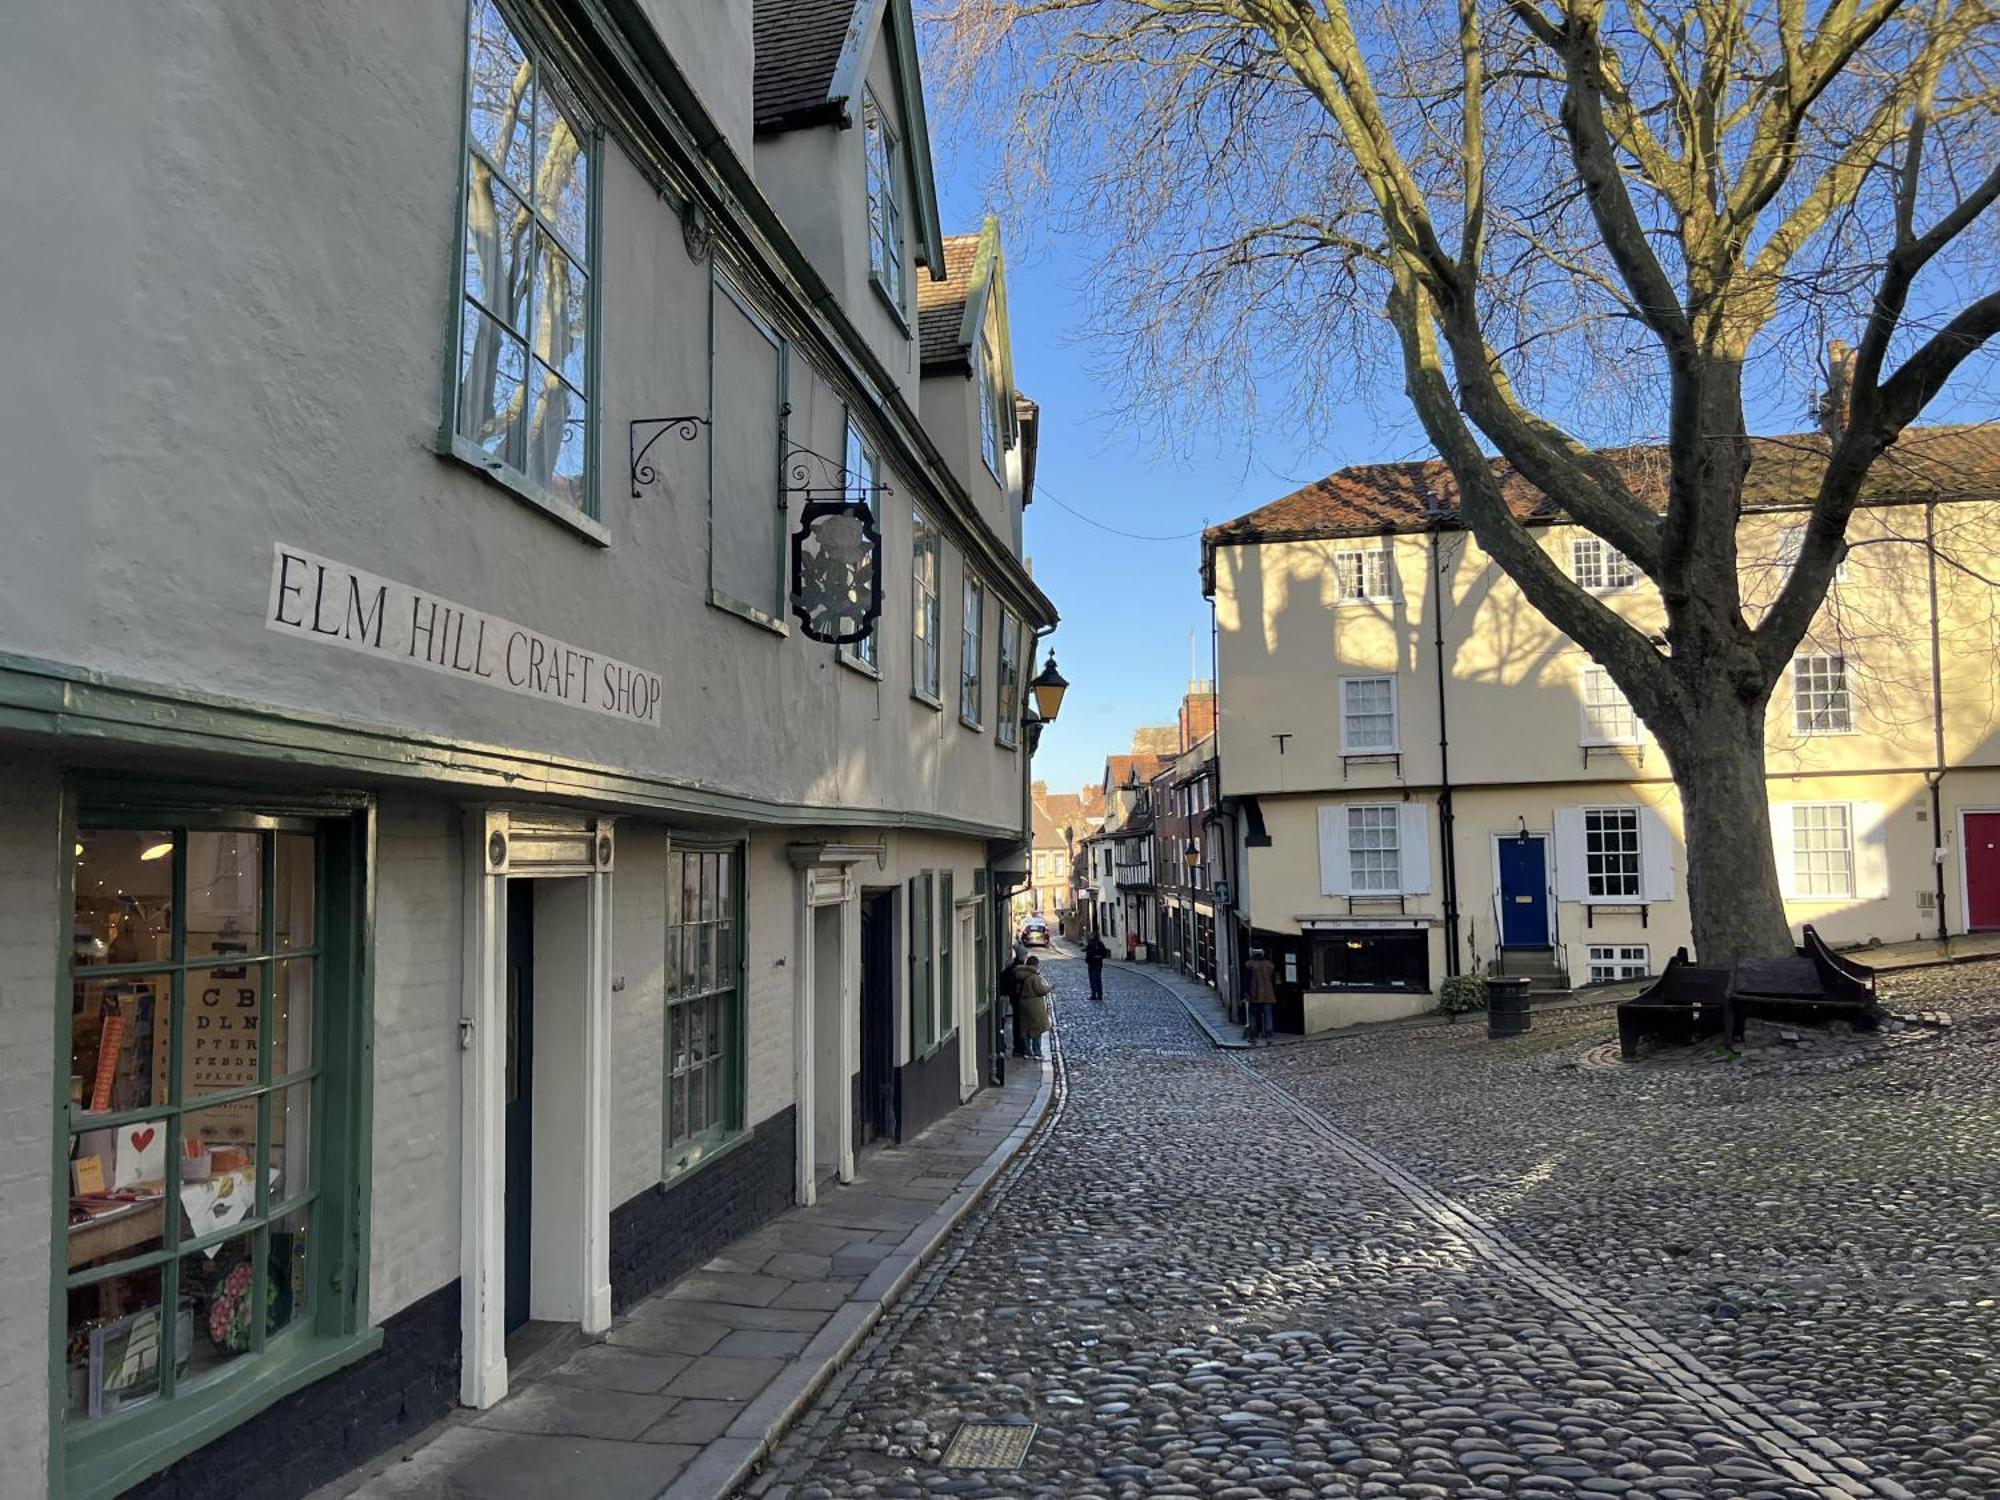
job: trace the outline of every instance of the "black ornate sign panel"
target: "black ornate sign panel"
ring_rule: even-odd
[[[881,612],[880,535],[869,505],[859,500],[813,500],[804,506],[791,545],[791,608],[804,634],[811,640],[840,644],[855,644],[868,636]]]

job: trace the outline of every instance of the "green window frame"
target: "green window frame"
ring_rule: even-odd
[[[974,966],[975,1010],[981,1016],[989,1012],[993,1004],[995,988],[989,969],[991,910],[987,869],[982,867],[974,871],[974,891],[978,901],[974,932]]]
[[[1006,748],[1017,747],[1020,716],[1020,648],[1019,623],[1011,610],[1003,605],[1000,612],[997,649],[996,744]]]
[[[743,957],[742,845],[678,843],[668,853],[667,887],[665,1044],[662,1137],[664,1179],[683,1173],[741,1131],[745,1056]]]
[[[56,1055],[71,1062],[57,1077],[52,1244],[50,1494],[68,1500],[115,1494],[209,1442],[286,1394],[377,1348],[381,1332],[366,1328],[370,1005],[365,947],[373,812],[367,799],[193,792],[86,777],[65,807],[62,963],[70,1004],[56,1003]],[[154,1142],[163,1144],[141,1159],[161,1172],[155,1192],[73,1226],[77,1160],[92,1156],[115,1187],[128,1134],[138,1154]],[[226,1213],[232,1190],[250,1193],[249,1207]],[[216,1174],[223,1150],[249,1158]],[[106,892],[119,871],[144,875]],[[302,1008],[307,1024],[276,1025]]]
[[[886,519],[881,508],[882,482],[882,462],[878,451],[866,439],[850,412],[845,423],[845,454],[846,486],[850,494],[859,492],[869,506],[879,527]],[[842,659],[879,676],[878,641],[883,619],[879,616],[867,635],[859,641],[839,647]]]
[[[938,1045],[936,1017],[936,954],[935,873],[926,870],[908,880],[909,907],[911,1061],[927,1057]]]
[[[939,955],[940,977],[933,1028],[940,1045],[957,1035],[955,1006],[954,965],[958,919],[954,894],[954,872],[946,870],[939,875]]]
[[[904,239],[902,193],[903,157],[901,140],[871,89],[864,91],[863,135],[866,178],[870,279],[901,320],[905,319]]]
[[[466,78],[463,98],[459,230],[440,447],[510,491],[600,544],[610,539],[600,520],[599,431],[599,263],[602,133],[549,61],[497,0],[469,0],[466,23]]]
[[[940,708],[940,609],[939,605],[940,543],[938,530],[921,509],[912,508],[913,694],[934,708]]]

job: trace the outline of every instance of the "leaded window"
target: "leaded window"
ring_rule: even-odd
[[[1343,751],[1349,754],[1395,751],[1397,744],[1395,713],[1395,683],[1392,677],[1345,678],[1342,683]]]
[[[1020,685],[1019,624],[1010,610],[1002,606],[1000,616],[997,673],[997,706],[996,739],[1001,745],[1011,746],[1017,743],[1020,714]]]
[[[1802,735],[1849,733],[1853,729],[1852,702],[1844,656],[1837,654],[1809,654],[1797,657],[1793,664],[1793,689],[1795,730]]]
[[[597,261],[591,196],[595,134],[553,73],[524,47],[493,0],[475,0],[470,13],[462,280],[456,344],[454,448],[488,468],[580,513],[594,513],[591,395],[594,380],[590,281]]]
[[[1588,945],[1588,983],[1599,984],[1644,978],[1650,975],[1649,951],[1647,945]]]
[[[159,1432],[200,1430],[203,1403],[241,1388],[234,1376],[298,1357],[309,1340],[355,1328],[352,1180],[359,1131],[347,1102],[354,1060],[355,833],[350,825],[244,811],[160,817],[122,812],[100,819],[85,811],[73,844],[66,1106],[60,1128],[67,1148],[55,1202],[67,1205],[61,1264],[64,1464],[77,1476],[101,1462],[132,1464]]]
[[[1603,666],[1595,663],[1585,663],[1581,676],[1584,744],[1589,745],[1628,745],[1639,741],[1638,721],[1634,710],[1622,690]]]
[[[1581,587],[1594,590],[1618,590],[1632,588],[1636,582],[1636,570],[1630,560],[1600,537],[1574,537],[1571,542],[1572,576]]]
[[[1393,598],[1393,590],[1390,579],[1389,556],[1383,548],[1337,550],[1334,555],[1333,566],[1337,599],[1345,601],[1378,601]]]
[[[901,193],[901,144],[871,90],[865,95],[863,117],[867,179],[870,273],[897,310],[904,307],[904,238]]]
[[[1348,843],[1352,893],[1357,894],[1395,894],[1401,891],[1400,852],[1400,807],[1393,804],[1348,807]]]
[[[982,334],[977,361],[977,393],[981,414],[981,452],[985,464],[996,478],[1000,477],[1005,428],[997,360],[991,339]]]
[[[667,1084],[663,1127],[666,1171],[670,1174],[697,1161],[704,1147],[728,1136],[739,1127],[738,1086],[743,1048],[738,850],[731,848],[678,848],[669,853],[666,946],[667,1010]]]
[[[939,604],[938,600],[939,540],[937,530],[920,509],[912,512],[913,670],[913,688],[935,704],[940,700]]]
[[[1641,897],[1642,885],[1640,854],[1639,814],[1637,808],[1591,808],[1584,811],[1585,854],[1588,896],[1593,899],[1616,900],[1637,900]]]
[[[1797,896],[1805,898],[1848,898],[1855,892],[1855,861],[1851,807],[1844,803],[1794,804],[1791,809],[1793,824],[1793,885]]]
[[[983,686],[982,675],[983,645],[982,638],[985,592],[981,583],[968,568],[964,576],[961,653],[961,672],[959,713],[962,721],[971,726],[980,726],[983,704]]]

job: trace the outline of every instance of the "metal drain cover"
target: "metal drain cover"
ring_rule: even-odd
[[[987,1423],[966,1423],[957,1428],[942,1458],[942,1467],[970,1469],[1018,1468],[1023,1463],[1038,1429],[1035,1424]]]

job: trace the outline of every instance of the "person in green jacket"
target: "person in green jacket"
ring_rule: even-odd
[[[1053,1028],[1048,998],[1052,988],[1049,982],[1040,972],[1038,956],[1031,955],[1015,970],[1017,1009],[1021,1034],[1026,1039],[1031,1057],[1042,1058],[1046,1056],[1044,1037]]]

